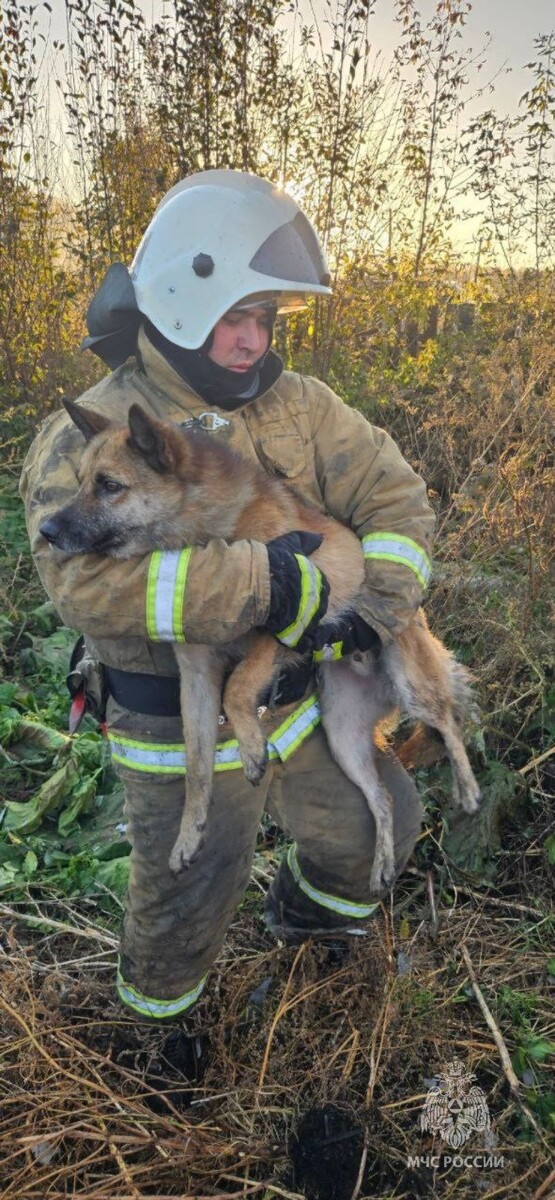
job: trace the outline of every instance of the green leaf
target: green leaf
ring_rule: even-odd
[[[65,837],[80,815],[87,812],[93,804],[96,794],[96,776],[89,776],[74,788],[70,804],[62,810],[58,819],[58,832]]]
[[[555,835],[552,835],[547,838],[543,844],[543,849],[546,856],[547,860],[551,865],[555,865]]]
[[[127,889],[129,876],[130,865],[130,861],[129,857],[113,859],[105,862],[98,862],[95,872],[95,877],[98,883],[102,884],[119,897],[123,898]]]
[[[33,637],[33,649],[38,654],[52,667],[62,674],[68,673],[70,655],[78,635],[72,630],[64,626],[57,629],[47,637]]]
[[[12,732],[13,742],[10,748],[12,752],[17,754],[19,746],[23,748],[33,747],[54,752],[67,745],[70,741],[69,736],[44,724],[24,718],[19,718],[16,730]]]
[[[60,623],[58,615],[52,601],[47,601],[32,610],[30,616],[30,621],[32,628],[42,635],[50,635],[57,629]]]
[[[24,803],[10,801],[6,802],[7,813],[4,825],[7,830],[16,830],[21,834],[31,833],[39,827],[44,816],[60,807],[64,800],[71,792],[77,777],[77,769],[71,758],[48,779],[31,799]]]
[[[541,1038],[526,1045],[526,1052],[533,1061],[542,1063],[549,1057],[555,1053],[555,1043],[550,1042]]]
[[[35,873],[38,867],[38,859],[35,853],[30,849],[25,856],[23,866],[25,874],[29,876]]]
[[[0,889],[11,887],[19,874],[19,867],[14,863],[7,863],[0,867]]]

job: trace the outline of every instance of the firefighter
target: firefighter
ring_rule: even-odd
[[[314,548],[300,533],[273,543],[210,541],[206,546],[124,560],[89,554],[68,558],[54,552],[39,528],[76,490],[82,436],[63,411],[49,417],[28,452],[21,483],[33,556],[44,587],[66,625],[83,632],[89,694],[107,693],[105,718],[114,763],[125,787],[125,810],[132,850],[117,983],[120,1000],[144,1019],[167,1020],[188,1012],[198,999],[248,882],[260,819],[266,807],[291,840],[266,899],[266,924],[275,935],[292,942],[334,931],[361,932],[381,898],[369,893],[369,870],[374,851],[374,825],[364,798],[332,759],[320,723],[313,661],[359,649],[376,653],[407,626],[421,601],[428,580],[433,517],[423,484],[385,431],[371,425],[318,380],[287,371],[271,346],[275,316],[302,308],[308,295],[330,295],[330,277],[316,234],[295,201],[269,183],[246,173],[216,170],[196,174],[177,184],[160,202],[130,268],[114,263],[89,307],[86,345],[113,370],[82,397],[84,404],[122,422],[134,402],[156,417],[182,423],[195,422],[294,486],[301,496],[352,527],[361,540],[366,563],[366,584],[357,615],[340,626],[325,625],[325,585],[318,612],[303,612],[298,553]],[[282,676],[263,716],[270,747],[270,764],[261,787],[253,788],[226,752],[234,736],[223,718],[204,848],[187,871],[174,875],[167,864],[182,812],[185,769],[174,642],[224,643],[256,627],[278,631],[297,621],[301,649],[312,646],[305,670]],[[378,753],[379,773],[393,798],[396,866],[401,873],[419,834],[422,811],[415,785],[392,754]]]

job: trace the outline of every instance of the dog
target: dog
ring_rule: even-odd
[[[67,411],[87,441],[79,469],[79,490],[71,500],[40,527],[48,541],[67,556],[97,551],[118,558],[205,544],[211,539],[268,541],[294,530],[307,530],[323,538],[311,559],[325,574],[331,586],[326,620],[353,610],[365,576],[361,543],[353,531],[299,498],[289,486],[201,430],[187,429],[151,417],[136,403],[130,407],[127,425],[115,423],[101,414],[64,400]],[[363,792],[376,824],[376,847],[370,875],[370,893],[379,894],[392,884],[395,874],[392,803],[377,774],[374,753],[376,727],[398,707],[441,733],[453,769],[454,798],[469,814],[476,810],[481,796],[462,741],[461,726],[472,695],[468,673],[430,632],[421,608],[408,628],[376,655],[369,652],[319,664],[318,679],[323,724],[332,754],[343,771]],[[238,741],[246,779],[257,785],[267,766],[267,747],[256,706],[286,663],[300,662],[300,656],[263,630],[256,630],[230,644],[209,646],[175,643],[174,650],[179,669],[182,722],[187,755],[187,797],[177,838],[170,856],[170,869],[176,873],[189,865],[199,852],[208,815],[221,701]]]

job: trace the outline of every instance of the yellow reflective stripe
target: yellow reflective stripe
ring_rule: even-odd
[[[365,559],[377,559],[394,562],[410,569],[418,578],[421,585],[425,590],[431,576],[431,564],[427,553],[415,542],[406,536],[386,531],[382,531],[363,536],[362,545]]]
[[[298,860],[296,843],[293,843],[289,848],[287,855],[287,863],[292,874],[301,891],[317,904],[333,912],[355,919],[365,919],[374,914],[379,908],[379,903],[361,904],[338,897],[325,892],[313,886],[302,874]]]
[[[306,739],[321,721],[321,709],[315,694],[313,694],[270,736],[268,744],[276,750],[281,760],[285,762]]]
[[[126,983],[123,979],[118,964],[116,983],[118,994],[124,1004],[142,1015],[162,1019],[182,1013],[191,1007],[198,999],[204,987],[207,978],[206,974],[195,987],[178,998],[173,1000],[160,1000],[146,996],[131,985]]]
[[[297,616],[293,622],[284,630],[276,635],[281,642],[291,647],[295,647],[312,620],[318,609],[320,603],[322,584],[322,577],[320,571],[309,559],[302,555],[295,554],[301,575],[301,594]]]
[[[308,710],[308,708],[318,703],[317,693],[312,693],[307,699],[284,720],[271,736],[272,741],[285,734],[296,721],[299,715]]]
[[[108,737],[113,760],[127,768],[144,773],[185,776],[187,764],[185,743],[163,743],[139,741],[109,730]],[[315,692],[280,724],[268,739],[269,759],[286,761],[321,722],[321,711]],[[238,741],[234,738],[218,744],[215,751],[214,772],[220,772],[243,768]]]
[[[181,551],[156,551],[152,553],[149,565],[146,590],[146,625],[148,637],[154,641],[184,642],[183,618],[184,600],[187,572],[192,549],[188,547]]]
[[[150,640],[157,640],[156,615],[156,597],[157,581],[161,558],[162,551],[155,551],[151,555],[147,580],[146,597],[146,620],[147,634]]]
[[[191,546],[182,551],[180,557],[177,572],[173,601],[173,623],[174,637],[176,642],[185,642],[184,625],[184,603],[186,582],[189,563],[192,551]]]
[[[335,661],[341,659],[343,656],[343,641],[337,641],[335,642],[324,645],[322,649],[313,652],[313,661],[317,662],[328,661]]]

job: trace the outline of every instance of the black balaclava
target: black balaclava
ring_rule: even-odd
[[[212,333],[201,348],[192,350],[179,347],[161,334],[151,322],[145,319],[144,328],[149,341],[159,350],[170,365],[180,376],[207,403],[231,411],[263,394],[273,386],[283,371],[283,361],[271,348],[247,370],[240,375],[215,363],[208,355],[212,340]],[[271,344],[275,314],[274,310],[269,329]]]

